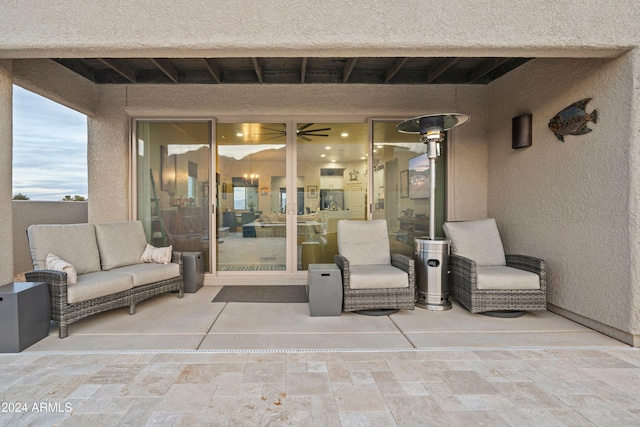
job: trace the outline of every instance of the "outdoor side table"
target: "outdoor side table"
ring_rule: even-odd
[[[203,286],[204,278],[204,265],[202,252],[183,252],[183,266],[184,288],[184,293],[195,293]]]
[[[18,353],[49,335],[51,316],[49,290],[46,282],[14,282],[0,287],[0,353]]]
[[[340,316],[342,309],[343,297],[342,280],[341,273],[338,267],[334,264],[310,264],[308,267],[307,281],[310,313],[311,316]]]

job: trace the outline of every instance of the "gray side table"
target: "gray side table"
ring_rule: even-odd
[[[0,287],[0,353],[15,353],[20,352],[33,344],[49,335],[51,318],[49,290],[46,282],[14,282]]]
[[[341,273],[338,267],[334,264],[309,264],[307,279],[309,302],[310,316],[340,316],[342,309],[343,297],[342,280]]]
[[[204,278],[204,261],[202,252],[182,252],[183,260],[183,267],[184,289],[184,293],[195,293],[203,286]]]

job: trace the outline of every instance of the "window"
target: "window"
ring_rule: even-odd
[[[245,179],[246,178],[232,177],[233,191],[233,202],[234,210],[253,210],[257,207],[258,193],[258,184],[248,184]]]
[[[78,200],[88,197],[87,159],[87,119],[85,115],[17,86],[13,86],[13,195],[21,194],[32,200],[40,200],[59,201],[65,199]]]

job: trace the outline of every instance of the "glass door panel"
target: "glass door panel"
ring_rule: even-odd
[[[420,135],[404,134],[397,131],[396,126],[400,121],[373,120],[373,183],[372,194],[373,211],[372,215],[374,219],[386,219],[388,224],[392,252],[403,253],[410,256],[414,254],[414,238],[428,236],[429,212],[429,170],[426,152],[427,146],[419,141]],[[446,140],[442,147],[442,154],[436,161],[436,236],[444,237],[442,226],[445,215],[445,186],[447,149],[446,151]]]
[[[368,141],[368,125],[364,123],[297,123],[296,153],[297,157],[297,213],[296,217],[297,247],[297,270],[307,270],[309,263],[333,263],[333,257],[337,252],[337,221],[341,219],[367,219]]]
[[[218,240],[217,238],[216,267],[217,272],[286,271],[287,206],[291,204],[286,199],[286,123],[221,123],[216,124],[216,167]]]
[[[171,245],[175,250],[185,252],[202,252],[206,271],[210,271],[209,259],[210,203],[209,199],[210,165],[210,151],[212,123],[208,121],[136,121],[137,218],[143,222],[148,242],[157,247],[165,247]]]

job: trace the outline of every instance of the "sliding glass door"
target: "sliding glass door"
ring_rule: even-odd
[[[216,246],[216,271],[221,272],[242,272],[246,274],[263,274],[270,271],[287,271],[287,216],[295,204],[287,195],[287,164],[286,123],[244,123],[218,123],[216,129],[216,168],[218,236]]]
[[[373,153],[372,205],[372,219],[386,219],[389,229],[392,251],[414,256],[414,238],[428,236],[429,224],[429,167],[425,144],[419,141],[420,135],[399,133],[396,129],[397,120],[373,120],[372,125]],[[445,142],[442,148],[442,155],[436,160],[436,236],[443,237],[442,225],[445,217],[445,193],[447,151]]]
[[[333,258],[337,253],[337,221],[344,219],[363,220],[367,218],[367,198],[368,160],[369,150],[367,126],[366,122],[352,123],[321,122],[317,123],[302,122],[296,124],[297,184],[298,194],[296,223],[297,243],[297,270],[307,270],[309,263],[334,263]]]
[[[332,263],[337,250],[337,222],[342,219],[365,220],[370,218],[387,220],[392,248],[396,252],[413,255],[413,238],[428,234],[428,173],[425,155],[426,148],[416,135],[400,134],[395,128],[399,120],[373,120],[369,122],[290,120],[233,122],[206,120],[139,120],[134,122],[135,135],[136,213],[144,225],[149,243],[158,246],[170,246],[182,252],[202,252],[206,271],[218,275],[301,274],[312,263]],[[436,204],[436,235],[441,236],[445,210],[446,144],[442,156],[438,158]]]
[[[209,258],[209,241],[211,220],[210,185],[210,150],[212,121],[136,121],[135,128],[136,174],[137,218],[143,222],[148,242],[157,247],[172,246],[174,250],[185,252],[203,252],[205,271],[210,271]]]

